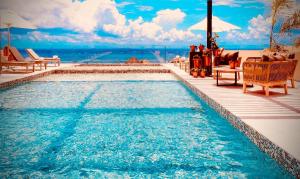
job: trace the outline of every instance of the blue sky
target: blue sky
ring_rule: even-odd
[[[117,0],[113,1],[109,0],[87,0],[83,1],[61,0],[27,0],[25,6],[23,0],[1,0],[0,9],[9,9],[16,12],[21,16],[38,27],[36,30],[12,29],[12,44],[19,48],[96,48],[127,47],[150,47],[153,45],[165,45],[171,48],[176,48],[187,47],[191,44],[195,44],[206,43],[206,33],[202,31],[190,31],[188,28],[197,23],[206,17],[206,0]],[[240,30],[219,33],[220,37],[218,41],[221,46],[229,47],[233,46],[238,47],[249,46],[265,47],[268,43],[268,38],[270,26],[269,18],[270,10],[269,0],[213,0],[213,15],[218,17],[241,28]],[[2,44],[6,42],[6,32],[2,30],[4,36]]]

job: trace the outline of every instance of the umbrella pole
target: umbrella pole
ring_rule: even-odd
[[[212,51],[211,44],[212,28],[212,0],[207,0],[207,47],[210,51],[209,55],[210,63],[211,64],[208,70],[208,75],[211,76],[212,74]]]
[[[2,33],[0,28],[0,50],[2,50]],[[1,25],[1,16],[0,16],[0,25]],[[0,56],[0,58],[3,56]],[[2,51],[1,51],[2,52]],[[2,53],[1,53],[2,54]]]
[[[7,26],[8,34],[7,38],[8,44],[7,55],[9,60],[10,52],[10,25],[8,24]]]
[[[10,47],[10,27],[8,25],[8,39],[7,37],[8,41],[8,47]]]

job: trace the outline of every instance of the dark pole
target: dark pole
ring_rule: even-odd
[[[212,27],[212,0],[207,0],[207,48],[211,49],[211,43]]]
[[[208,49],[212,49],[211,47],[212,43],[211,45],[212,29],[212,0],[207,0],[207,47]],[[209,57],[211,66],[208,70],[208,75],[212,75],[212,53],[209,53]]]

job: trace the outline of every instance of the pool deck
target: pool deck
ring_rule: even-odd
[[[186,84],[228,120],[237,128],[246,134],[252,141],[296,176],[300,177],[300,115],[300,85],[296,83],[296,88],[288,88],[289,95],[284,95],[282,88],[271,88],[269,97],[265,96],[260,86],[255,86],[252,88],[248,88],[248,93],[244,94],[241,86],[236,87],[230,86],[216,86],[216,80],[210,77],[202,78],[193,78],[187,73],[172,64],[162,64],[161,66],[153,65],[144,66],[112,65],[88,66],[89,65],[79,66],[76,64],[63,64],[59,67],[50,67],[46,70],[25,74],[0,74],[0,88],[5,87],[35,79],[39,77],[45,76],[56,73],[143,73],[172,73]],[[227,81],[219,81],[226,83]],[[240,79],[239,83],[243,82]]]

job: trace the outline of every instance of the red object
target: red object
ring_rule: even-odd
[[[198,47],[200,52],[204,50],[204,45],[200,44],[199,47]]]
[[[8,50],[9,50],[7,46],[5,46],[3,50],[3,54],[4,56],[8,56]]]
[[[210,58],[208,56],[204,56],[204,62],[205,66],[210,66]]]
[[[236,66],[235,61],[229,61],[230,70],[231,69],[235,69]]]
[[[196,46],[195,45],[191,45],[190,48],[190,52],[195,52],[196,50]]]
[[[220,51],[221,50],[218,49],[214,50],[214,55],[215,57],[219,55],[220,55]]]
[[[198,72],[192,72],[193,77],[197,78],[198,76]]]
[[[200,64],[199,63],[200,59],[198,58],[194,58],[193,60],[194,66],[194,68],[199,68]]]
[[[200,76],[202,78],[204,78],[206,74],[205,71],[201,71]]]

